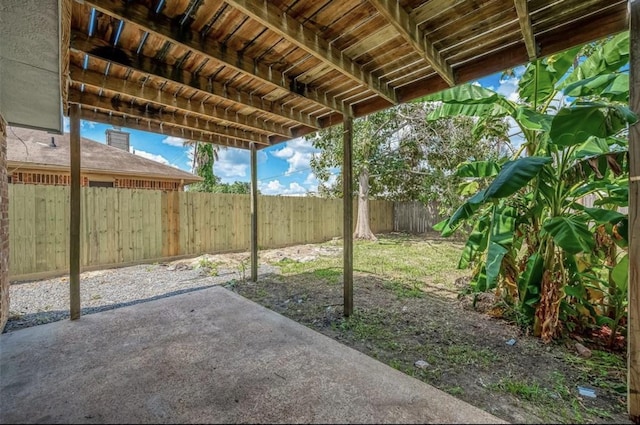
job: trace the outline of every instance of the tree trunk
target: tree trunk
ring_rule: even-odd
[[[368,196],[369,196],[369,174],[368,169],[363,168],[359,175],[358,211],[354,235],[353,234],[354,239],[377,240],[370,228],[369,221]]]

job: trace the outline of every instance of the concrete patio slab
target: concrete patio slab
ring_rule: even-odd
[[[221,287],[216,287],[86,316],[75,322],[67,320],[0,335],[0,422],[5,423],[498,423],[502,421],[493,416]]]

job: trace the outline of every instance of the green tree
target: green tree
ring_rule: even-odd
[[[192,172],[204,179],[204,181],[190,185],[189,190],[199,192],[221,193],[250,194],[250,183],[237,181],[231,183],[222,183],[220,178],[216,176],[214,170],[215,162],[219,160],[218,153],[221,147],[218,145],[192,140],[186,140],[183,146],[193,146],[193,152]]]
[[[497,119],[488,126],[493,132],[478,133],[477,137],[470,137],[476,125],[472,117],[453,117],[436,121],[425,120],[425,116],[434,109],[433,105],[425,102],[406,104],[354,120],[353,154],[354,174],[354,186],[358,192],[358,219],[354,236],[358,238],[373,238],[368,226],[368,198],[380,198],[398,201],[419,200],[426,204],[436,202],[443,214],[453,211],[465,199],[456,191],[463,179],[455,175],[456,165],[464,161],[494,158],[499,154],[499,147],[508,145],[507,128],[503,120]],[[342,165],[343,127],[338,126],[321,131],[317,135],[308,137],[321,152],[312,159],[311,166],[320,182],[319,191],[322,196],[342,196],[342,179],[340,174],[335,181],[331,180],[332,172]]]
[[[513,102],[490,90],[471,85],[464,85],[426,98],[442,104],[428,116],[434,120],[459,114],[479,117],[479,123],[499,117],[511,117],[519,126],[525,138],[524,143],[508,162],[485,161],[464,163],[458,169],[456,174],[471,180],[490,179],[489,185],[475,193],[447,220],[440,224],[444,236],[449,235],[465,221],[473,222],[473,230],[464,249],[459,267],[474,266],[473,286],[479,291],[495,289],[533,324],[534,334],[549,342],[563,330],[589,319],[593,325],[610,325],[614,335],[624,313],[626,286],[627,254],[618,255],[616,247],[626,247],[627,217],[614,209],[626,205],[628,193],[625,158],[627,125],[636,119],[626,106],[628,99],[628,75],[622,71],[628,62],[629,34],[622,34],[589,48],[578,48],[532,62],[527,67],[519,83],[519,102]],[[580,202],[587,194],[596,194],[601,198],[594,208],[585,208]],[[596,291],[603,295],[596,305]]]
[[[382,175],[385,162],[384,153],[390,150],[390,146],[399,127],[399,118],[396,109],[390,109],[354,120],[353,129],[353,171],[358,183],[354,186],[358,191],[358,211],[354,238],[373,240],[377,239],[370,228],[368,202],[370,194],[370,178],[372,174],[377,176]],[[337,181],[335,186],[327,188],[322,183],[329,181],[331,170],[341,166],[342,162],[343,133],[342,126],[336,126],[321,131],[307,138],[313,142],[314,147],[318,148],[322,151],[311,160],[311,168],[322,184],[319,190],[337,195],[341,195],[341,176]],[[350,197],[354,194],[343,194]]]
[[[214,173],[214,165],[218,158],[218,153],[220,146],[215,144],[202,142],[195,140],[185,140],[183,145],[193,147],[193,151],[192,172],[204,179],[203,181],[190,185],[190,191],[207,192],[213,192],[216,186],[220,183],[220,179]]]

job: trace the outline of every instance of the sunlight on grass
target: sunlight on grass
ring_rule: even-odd
[[[391,280],[399,296],[410,297],[421,296],[417,293],[424,284],[433,285],[441,285],[448,289],[454,289],[453,284],[458,277],[465,276],[468,272],[456,268],[463,244],[450,241],[433,241],[394,235],[380,235],[378,241],[354,241],[354,272],[359,273],[369,273]],[[311,262],[298,262],[287,258],[276,263],[285,275],[309,273],[330,283],[337,283],[341,282],[342,264],[342,255],[331,257],[321,257]],[[335,244],[333,241],[324,244]]]

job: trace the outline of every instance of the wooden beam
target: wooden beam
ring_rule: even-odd
[[[628,154],[629,160],[629,199],[628,219],[629,243],[628,247],[629,265],[628,300],[628,328],[627,332],[628,348],[628,412],[631,420],[635,423],[640,423],[640,124],[630,125],[629,134]],[[630,22],[630,108],[640,117],[640,0],[631,0],[629,4]]]
[[[124,127],[144,131],[173,136],[188,139],[201,141],[218,145],[246,149],[250,149],[249,142],[231,139],[196,130],[187,130],[183,128],[176,127],[169,123],[160,122],[143,118],[131,118],[111,113],[86,106],[82,106],[80,113],[80,118],[84,120]]]
[[[538,55],[538,49],[536,43],[528,7],[528,0],[514,0],[514,2],[518,17],[529,60],[532,61],[536,59]]]
[[[209,103],[193,102],[180,96],[175,96],[155,88],[146,81],[142,82],[121,79],[113,76],[107,76],[99,72],[83,69],[73,63],[70,68],[70,77],[73,82],[120,93],[134,98],[141,102],[148,102],[158,106],[175,108],[185,114],[194,115],[206,119],[213,119],[236,124],[251,131],[269,133],[289,138],[295,137],[291,129],[276,123],[250,115],[229,112],[224,108],[219,108]],[[215,99],[223,99],[218,96],[211,96]]]
[[[198,31],[187,30],[183,27],[175,25],[169,18],[150,9],[142,4],[115,0],[85,0],[85,2],[101,12],[135,25],[148,32],[199,54],[215,63],[219,63],[243,74],[250,75],[275,88],[284,89],[338,112],[342,111],[342,104],[331,97],[326,97],[313,91],[306,90],[303,94],[291,90],[291,79],[283,73],[245,57],[210,38],[203,40]]]
[[[81,168],[80,117],[78,105],[70,105],[70,218],[69,273],[70,295],[70,319],[75,320],[79,319],[81,314],[80,293],[80,242],[81,205],[80,201],[81,193]]]
[[[451,67],[443,58],[441,54],[435,47],[429,38],[419,29],[417,24],[413,18],[408,14],[397,0],[368,0],[390,23],[401,35],[432,67],[451,87],[456,84],[454,73]]]
[[[251,145],[251,208],[251,239],[250,243],[251,255],[251,281],[256,282],[258,278],[258,198],[257,175],[257,153],[256,146],[253,142]]]
[[[132,104],[124,100],[119,100],[114,98],[102,97],[92,93],[86,92],[81,92],[76,88],[72,87],[69,93],[69,102],[84,105],[89,108],[93,107],[107,111],[114,111],[132,118],[142,118],[153,121],[187,129],[195,129],[218,136],[269,145],[269,139],[266,135],[258,133],[245,132],[233,127],[223,127],[204,119],[200,119],[187,116],[181,113],[176,114],[166,113],[153,108],[145,109],[144,105]]]
[[[73,2],[73,0],[59,0],[60,26],[59,28],[60,32],[60,81],[62,105],[64,111],[68,111],[68,91],[70,82],[69,79],[70,53],[70,45]]]
[[[306,51],[322,62],[328,65],[373,91],[393,104],[398,104],[394,90],[385,84],[381,83],[379,79],[370,73],[363,71],[361,67],[336,48],[332,46],[325,40],[270,2],[254,0],[225,0],[228,4],[270,29],[290,42]]]
[[[213,95],[245,107],[251,108],[310,127],[318,128],[317,119],[285,106],[281,103],[269,101],[249,93],[243,92],[206,78],[144,56],[138,55],[135,52],[107,45],[103,40],[88,37],[75,29],[72,36],[71,45],[72,50],[81,52],[102,61],[111,62],[156,78],[163,79],[176,84],[183,85],[209,95]]]
[[[352,195],[353,191],[352,184],[353,177],[352,172],[352,152],[353,130],[353,118],[351,114],[345,114],[343,128],[343,160],[342,169],[343,191],[343,275],[344,285],[343,290],[344,294],[344,316],[349,318],[353,313],[353,200]]]

